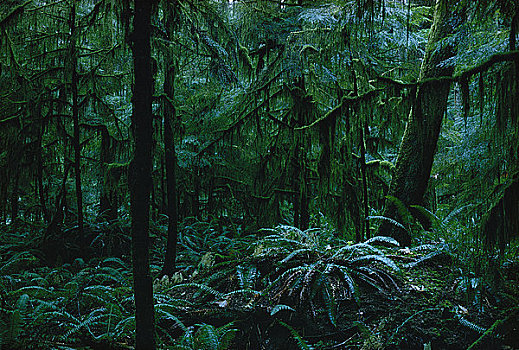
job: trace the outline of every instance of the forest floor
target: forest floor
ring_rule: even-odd
[[[460,349],[519,349],[519,266],[517,261],[504,264],[497,269],[494,286],[461,267],[461,262],[446,244],[430,243],[410,248],[400,248],[387,238],[376,239],[361,243],[338,241],[322,230],[301,231],[287,226],[246,236],[235,235],[231,230],[206,223],[192,223],[183,227],[180,238],[177,272],[171,277],[157,277],[154,282],[159,346],[165,349]],[[66,239],[62,242],[68,249],[61,249],[28,228],[13,231],[3,226],[0,249],[0,349],[132,349],[133,306],[127,229],[112,225],[91,227],[90,252],[84,256],[75,256],[82,251]],[[156,225],[153,230],[152,272],[159,275],[164,246],[164,227]],[[72,229],[63,235],[73,237]]]
[[[326,299],[312,294],[318,294],[317,290],[325,287],[304,280],[317,277],[310,277],[307,271],[299,282],[293,275],[283,277],[287,280],[282,287],[267,288],[262,293],[246,297],[231,293],[241,287],[236,285],[241,277],[237,275],[229,275],[225,282],[221,281],[215,286],[223,293],[213,295],[207,299],[203,308],[186,309],[183,318],[191,324],[206,322],[221,326],[231,321],[240,331],[240,348],[267,349],[440,349],[519,349],[519,308],[515,302],[519,294],[519,280],[509,280],[494,292],[486,285],[478,286],[481,281],[472,276],[463,276],[452,256],[433,245],[426,245],[423,250],[417,249],[382,248],[387,256],[395,262],[400,271],[391,277],[395,283],[378,289],[366,283],[360,284],[355,294],[348,298],[339,297],[349,295],[345,284],[331,282],[330,298],[336,297],[332,311],[327,310]],[[217,263],[203,273],[189,279],[191,283],[202,283],[219,272],[219,267]],[[273,281],[278,275],[273,271],[280,266],[278,261],[270,263],[266,270],[259,271],[256,281],[273,272]],[[239,267],[245,262],[260,265],[266,262],[253,257],[233,262]],[[313,264],[319,259],[304,257],[304,261],[293,262],[294,266]],[[187,292],[188,299],[201,301],[195,287],[191,293]],[[304,291],[300,284],[307,282],[311,291]],[[221,263],[221,270],[229,269],[228,264]],[[186,295],[186,288],[178,292]]]

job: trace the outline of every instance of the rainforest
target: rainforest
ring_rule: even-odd
[[[513,0],[1,0],[0,5],[0,350],[42,349],[155,350],[427,349],[519,349],[519,1]]]

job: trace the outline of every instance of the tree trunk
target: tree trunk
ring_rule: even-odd
[[[8,186],[7,167],[1,167],[0,170],[0,178],[3,180],[0,180],[0,223],[5,225],[7,217],[6,209],[7,211],[8,191]]]
[[[43,134],[44,132],[43,127],[39,131],[37,143],[37,172],[36,177],[37,175],[37,181],[38,195],[41,208],[41,212],[45,223],[48,224],[50,221],[50,217],[49,212],[47,208],[47,192],[45,189],[43,178],[44,174],[43,175],[44,168],[42,140]]]
[[[136,338],[135,349],[156,349],[154,323],[154,310],[152,280],[149,269],[149,247],[150,243],[149,232],[150,196],[152,181],[151,171],[152,161],[153,128],[152,121],[152,94],[153,84],[151,66],[151,48],[150,44],[151,26],[151,10],[153,1],[145,0],[135,0],[135,12],[133,20],[132,49],[134,64],[134,71],[132,128],[134,141],[134,153],[129,170],[129,183],[131,207],[132,255],[134,295],[135,301]]]
[[[166,75],[164,83],[164,91],[168,99],[165,103],[164,108],[164,139],[167,186],[167,203],[168,225],[168,235],[166,253],[162,274],[165,275],[172,275],[175,269],[176,265],[178,230],[177,224],[178,220],[177,192],[176,183],[176,171],[177,161],[175,149],[173,126],[171,122],[175,120],[176,111],[172,103],[174,96],[174,90],[175,70],[172,62],[168,62]]]
[[[365,239],[369,239],[370,237],[369,218],[368,220],[369,212],[369,208],[368,185],[367,176],[366,153],[366,143],[365,145],[366,135],[368,130],[366,121],[363,125],[359,127],[360,133],[360,156],[361,154],[360,163],[362,183],[363,203],[363,218],[361,227],[363,227],[363,231],[359,230],[358,232],[361,232],[361,237],[357,237],[357,242],[363,241]]]
[[[75,184],[76,192],[78,233],[82,239],[83,233],[83,205],[81,179],[81,150],[80,137],[79,114],[78,88],[79,80],[77,69],[77,41],[78,33],[76,23],[76,3],[73,1],[70,15],[69,24],[71,32],[70,53],[72,75],[71,80],[72,102],[73,135],[74,159]]]
[[[200,179],[200,173],[199,164],[201,163],[199,158],[198,157],[195,161],[196,163],[194,167],[193,174],[193,193],[192,197],[191,208],[192,216],[195,218],[200,219],[200,190],[201,186]]]
[[[20,175],[18,169],[14,175],[13,184],[10,203],[11,201],[11,224],[15,224],[18,222],[19,214],[19,177]]]
[[[115,186],[117,182],[109,168],[109,164],[113,163],[115,159],[112,146],[111,137],[107,127],[103,126],[100,130],[101,135],[100,154],[100,160],[102,172],[102,178],[100,179],[101,185],[101,189],[99,213],[99,217],[111,221],[117,220],[117,195]]]
[[[461,20],[461,16],[454,10],[456,2],[448,0],[438,0],[436,5],[434,18],[420,74],[420,81],[432,79],[420,84],[416,92],[415,101],[410,114],[399,151],[395,169],[389,191],[389,195],[398,198],[405,206],[414,205],[422,205],[432,166],[443,117],[446,110],[450,86],[450,82],[437,80],[433,78],[453,75],[454,68],[451,64],[444,64],[445,60],[452,57],[455,52],[455,46],[451,42],[439,43],[451,33]],[[388,222],[384,221],[379,228],[379,234],[393,236],[402,246],[409,246],[411,242],[411,233],[403,230]],[[403,221],[394,202],[386,200],[384,216]]]

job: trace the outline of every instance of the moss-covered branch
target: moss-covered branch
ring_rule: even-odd
[[[489,57],[487,60],[480,64],[467,70],[463,71],[452,76],[442,76],[423,79],[417,82],[406,82],[386,77],[377,77],[377,81],[403,88],[411,88],[427,84],[441,82],[451,83],[455,82],[459,83],[463,81],[468,81],[472,76],[486,71],[494,65],[498,63],[519,60],[519,50],[515,50],[507,52],[495,54]]]

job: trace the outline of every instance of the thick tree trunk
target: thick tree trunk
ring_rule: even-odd
[[[149,231],[150,197],[152,182],[151,172],[152,168],[152,145],[153,139],[152,110],[151,106],[153,86],[151,66],[151,48],[150,44],[151,26],[151,10],[153,1],[147,0],[135,0],[135,12],[133,22],[132,49],[134,64],[134,72],[132,129],[134,140],[134,153],[129,170],[129,182],[131,206],[132,256],[134,293],[136,309],[135,315],[136,323],[136,350],[155,349],[154,310],[152,280],[149,269],[149,248],[150,244]]]
[[[177,224],[178,220],[177,190],[176,185],[176,171],[177,161],[175,149],[174,136],[172,121],[174,121],[176,113],[175,109],[171,102],[174,98],[174,88],[175,70],[172,62],[168,62],[169,66],[167,70],[164,85],[164,91],[169,100],[165,102],[164,109],[164,138],[167,185],[167,203],[168,225],[168,235],[166,253],[162,274],[165,275],[172,275],[175,269],[176,265],[178,230]]]
[[[450,42],[439,43],[451,33],[461,20],[461,16],[454,10],[456,2],[449,0],[437,0],[434,19],[429,37],[425,55],[420,74],[421,83],[417,90],[414,104],[412,108],[400,148],[390,188],[389,195],[397,198],[405,205],[422,205],[432,166],[443,117],[446,110],[450,86],[449,82],[433,79],[444,76],[451,76],[455,68],[443,62],[454,55],[455,47]],[[411,242],[411,234],[384,220],[379,229],[379,234],[392,236],[399,241],[402,246],[409,246]],[[387,200],[385,209],[384,216],[403,221],[394,202]],[[422,81],[432,79],[427,82]]]

